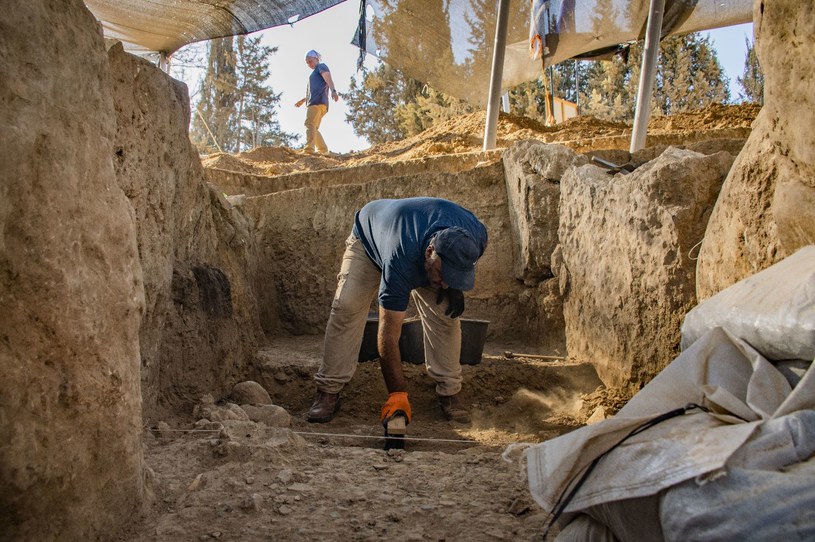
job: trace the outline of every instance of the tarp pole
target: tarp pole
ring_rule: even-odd
[[[483,146],[483,151],[494,149],[496,145],[497,126],[499,115],[501,90],[506,44],[510,0],[499,0],[499,7],[497,21],[490,81]]]
[[[159,53],[159,68],[166,73],[169,73],[169,56],[163,51]]]
[[[659,54],[659,49],[665,0],[651,0],[650,4],[639,84],[638,89],[634,122],[630,147],[631,154],[644,148],[647,132],[647,127],[650,116],[650,101],[655,79]]]

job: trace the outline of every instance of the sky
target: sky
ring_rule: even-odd
[[[310,71],[304,61],[305,53],[313,48],[323,56],[322,60],[329,68],[339,93],[348,93],[351,77],[355,75],[359,49],[350,44],[356,29],[359,15],[359,1],[348,0],[336,6],[290,25],[270,29],[257,33],[263,36],[263,45],[278,47],[278,51],[270,57],[271,77],[269,83],[273,90],[281,94],[281,102],[277,111],[282,130],[304,135],[305,107],[295,108],[294,103],[305,96],[305,88]],[[745,37],[753,41],[752,23],[708,31],[723,68],[730,81],[731,98],[736,99],[739,93],[736,77],[742,75],[746,53]],[[370,145],[368,141],[354,134],[352,127],[345,121],[347,109],[341,97],[338,103],[331,102],[328,114],[323,118],[320,130],[331,151],[341,153],[367,149]],[[370,67],[375,66],[376,60],[372,55],[366,55],[365,66]],[[192,90],[196,83],[185,79]]]

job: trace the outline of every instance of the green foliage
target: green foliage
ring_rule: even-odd
[[[239,152],[260,145],[292,145],[299,136],[281,131],[275,110],[280,102],[280,94],[274,92],[266,82],[270,75],[268,59],[278,48],[260,45],[261,37],[236,36],[213,40],[208,43],[206,71],[201,86],[200,98],[195,106],[197,110],[193,115],[190,137],[200,152],[207,153],[219,150],[226,152]]]
[[[233,39],[229,37],[210,41],[208,45],[206,71],[201,88],[201,97],[196,107],[198,114],[194,116],[190,136],[194,144],[203,152],[218,150],[228,151],[235,131],[233,113],[237,101],[236,88],[237,83],[236,72],[237,59],[233,45]]]
[[[698,33],[683,36],[669,37],[662,40],[656,78],[651,102],[652,112],[667,115],[704,107],[712,103],[729,101],[728,81],[708,38]],[[634,116],[640,68],[642,60],[642,41],[630,46],[627,59],[616,57],[611,61],[598,61],[588,70],[585,95],[581,93],[581,114],[588,114],[611,120],[631,122]]]
[[[253,38],[237,36],[238,47],[237,64],[239,104],[236,121],[236,150],[241,151],[260,146],[281,145],[291,146],[299,136],[282,131],[275,113],[280,101],[281,93],[276,93],[265,83],[270,77],[268,58],[277,51],[276,47],[262,46],[260,37]]]
[[[406,77],[386,64],[380,62],[374,70],[364,70],[357,76],[352,76],[348,94],[342,95],[348,107],[346,118],[358,136],[364,137],[374,144],[402,139],[420,132],[437,123],[474,110],[471,106],[465,102],[441,93],[414,79]]]
[[[405,138],[406,133],[401,127],[394,114],[397,107],[414,95],[419,86],[418,81],[405,77],[384,63],[380,63],[374,70],[364,70],[351,78],[349,92],[342,96],[347,106],[346,120],[358,136],[364,137],[374,144]]]
[[[657,110],[665,116],[691,110],[700,109],[712,103],[725,102],[730,100],[728,82],[708,37],[703,37],[698,32],[681,36],[665,38],[662,42],[654,95],[654,100]]]
[[[736,79],[742,90],[738,95],[741,100],[763,105],[764,101],[764,78],[754,46],[746,36],[745,39],[747,51],[745,61],[743,76]]]

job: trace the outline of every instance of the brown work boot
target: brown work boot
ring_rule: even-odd
[[[438,396],[439,403],[444,417],[449,421],[453,421],[461,423],[470,423],[471,420],[468,408],[465,405],[461,399],[460,394],[456,394],[449,396]]]
[[[313,423],[325,423],[330,422],[339,410],[341,403],[340,395],[319,391],[318,390],[315,400],[307,414],[307,421]]]

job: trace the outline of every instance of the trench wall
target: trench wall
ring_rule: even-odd
[[[489,246],[478,264],[475,289],[467,294],[466,317],[490,319],[490,337],[521,337],[534,323],[536,312],[523,284],[512,277],[511,271],[515,248],[510,235],[508,208],[501,161],[494,161],[460,173],[432,173],[386,178],[365,183],[326,187],[305,188],[248,198],[244,208],[255,224],[258,249],[258,267],[266,271],[266,281],[258,287],[263,324],[267,332],[322,333],[329,314],[345,240],[351,230],[354,212],[373,199],[431,196],[449,199],[473,211],[489,230]],[[276,299],[278,311],[263,312],[263,308],[274,304],[264,302],[264,295]]]
[[[140,512],[145,490],[141,434],[142,426],[139,369],[139,327],[144,304],[142,272],[137,249],[135,215],[116,179],[113,164],[115,125],[109,66],[99,25],[80,1],[9,0],[0,11],[0,225],[0,529],[1,540],[107,540],[125,520]]]
[[[765,77],[764,105],[755,120],[751,134],[727,177],[713,213],[699,256],[697,291],[701,299],[711,296],[731,285],[768,267],[807,245],[815,243],[815,84],[811,75],[815,68],[815,3],[790,0],[768,2],[754,0],[753,13],[756,51]]]
[[[116,178],[135,213],[139,255],[144,277],[145,308],[139,331],[143,409],[144,417],[149,423],[178,412],[189,413],[202,394],[208,393],[220,398],[251,372],[255,348],[262,338],[253,288],[254,243],[245,217],[225,201],[220,191],[206,183],[199,156],[187,137],[190,112],[187,88],[145,60],[125,52],[119,43],[108,50],[115,114],[115,142],[113,155]]]

